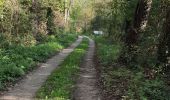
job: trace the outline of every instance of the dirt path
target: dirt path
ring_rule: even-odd
[[[37,90],[40,88],[47,78],[51,73],[53,70],[57,68],[60,63],[61,65],[61,63],[74,49],[76,47],[81,43],[82,39],[82,37],[79,37],[79,39],[69,47],[68,48],[63,50],[57,55],[48,60],[47,62],[43,64],[37,69],[27,75],[25,79],[21,80],[21,82],[20,82],[14,86],[14,88],[10,90],[2,96],[1,95],[0,100],[32,100]]]
[[[79,78],[77,81],[76,87],[75,90],[73,97],[73,100],[100,100],[101,97],[100,96],[98,87],[97,82],[98,81],[97,78],[97,72],[95,68],[93,59],[94,57],[95,48],[95,44],[93,40],[92,39],[88,39],[90,40],[89,49],[85,57],[85,60],[83,64],[80,69]]]

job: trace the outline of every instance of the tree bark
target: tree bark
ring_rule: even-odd
[[[134,28],[138,31],[144,31],[147,25],[149,15],[152,3],[152,0],[139,0],[136,10],[135,14],[134,23]]]
[[[65,24],[67,27],[70,16],[71,9],[74,4],[74,0],[65,0]]]
[[[167,36],[167,58],[168,62],[167,60],[169,66],[170,64],[170,7],[168,7],[166,19],[165,33]]]
[[[158,65],[161,64],[167,64],[168,60],[170,60],[170,59],[166,59],[169,57],[170,57],[170,8],[169,5],[166,9],[165,7],[166,12],[165,10],[166,15],[164,25],[163,26],[163,30],[162,34],[160,34],[159,42],[158,49],[158,61],[159,61]]]
[[[36,0],[32,0],[32,10],[31,8],[32,12],[31,10],[32,14],[32,32],[34,37],[37,38],[38,30],[38,23],[37,12],[38,6],[37,8],[38,4],[38,1]]]
[[[54,34],[55,27],[54,22],[54,16],[53,11],[51,7],[48,7],[47,10],[47,27],[48,35],[50,35]]]
[[[129,28],[127,32],[128,32],[126,36],[127,36],[126,39],[125,43],[129,46],[131,46],[137,43],[138,41],[139,35],[140,35],[139,33],[144,31],[146,29],[147,21],[148,23],[148,18],[150,11],[152,3],[152,0],[139,0],[136,8],[134,19],[132,26]]]
[[[67,22],[67,8],[68,10],[67,4],[67,0],[65,0],[64,5],[65,18],[65,25]]]

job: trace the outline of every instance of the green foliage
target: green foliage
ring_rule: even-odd
[[[122,29],[124,22],[125,16],[127,12],[126,11],[126,6],[128,5],[128,1],[126,0],[113,0],[109,1],[105,0],[107,1],[103,2],[102,1],[95,4],[94,8],[95,10],[95,14],[96,14],[93,20],[92,21],[92,30],[101,30],[105,32],[109,37],[113,36],[112,39],[116,39],[118,40],[117,38],[119,37],[119,40],[122,34]],[[114,37],[115,36],[117,37]]]
[[[136,26],[132,25],[136,19],[141,17],[142,14],[138,13],[135,17],[134,14],[141,9],[136,8],[141,7],[147,8],[143,3],[139,2],[143,0],[114,0],[102,2],[101,0],[97,0],[100,1],[94,6],[96,14],[92,23],[92,29],[101,30],[108,34],[108,38],[104,38],[105,42],[101,39],[97,39],[98,48],[97,52],[102,68],[101,70],[102,74],[103,84],[107,91],[107,95],[111,97],[115,94],[115,89],[122,92],[123,94],[120,93],[120,95],[124,95],[124,99],[127,100],[169,100],[169,87],[167,83],[169,84],[169,77],[165,78],[165,74],[169,75],[169,68],[165,71],[167,63],[167,58],[169,54],[168,46],[169,42],[168,40],[169,36],[168,37],[169,31],[169,19],[167,18],[170,2],[169,0],[144,0],[146,3],[152,1],[152,5],[148,18],[149,16],[148,22],[146,28],[143,32],[136,32],[139,37],[135,37],[135,35],[130,29]],[[128,33],[133,35],[130,36],[132,40],[137,39],[136,45],[127,46],[126,44],[121,46],[120,40],[124,42],[126,40],[122,34],[128,35]],[[127,85],[122,86],[126,90],[121,91],[121,85],[120,88],[118,83],[116,86],[116,82],[123,84],[125,80]],[[125,68],[118,64],[124,64]],[[109,42],[113,40],[115,42]],[[119,58],[120,54],[122,56]],[[118,62],[116,62],[118,57]]]
[[[138,0],[126,0],[127,2],[126,1],[125,12],[125,16],[124,17],[126,20],[133,21],[135,10]]]
[[[47,37],[47,33],[50,34],[59,34],[64,33],[65,28],[67,28],[67,24],[71,32],[71,33],[75,33],[77,30],[77,25],[80,29],[81,25],[76,24],[80,22],[80,15],[83,16],[81,11],[84,9],[82,2],[80,5],[79,0],[72,0],[74,1],[68,0],[35,0],[35,2],[32,1],[34,0],[0,0],[0,35],[2,35],[4,41],[0,43],[0,46],[4,49],[6,44],[8,48],[8,46],[11,45],[22,45],[31,46],[36,44],[36,42],[40,42],[43,41],[44,37]],[[65,17],[64,12],[65,14],[67,9],[69,11],[68,16],[69,18],[68,23],[65,22],[64,17]]]
[[[108,41],[101,37],[97,37],[96,40],[96,42],[99,44],[97,44],[99,48],[98,49],[98,53],[100,56],[100,60],[102,61],[103,65],[105,65],[112,64],[119,56],[120,51],[121,47],[120,45],[116,44],[109,43]]]
[[[84,56],[88,47],[88,39],[85,38],[79,46],[72,52],[56,70],[52,73],[44,84],[39,90],[37,93],[37,98],[45,99],[49,99],[66,100],[71,98],[71,94],[74,83],[75,85],[75,81],[74,79],[79,70],[79,67]]]
[[[142,72],[138,72],[133,74],[132,73],[131,79],[129,84],[129,88],[127,92],[129,100],[130,99],[145,100],[169,100],[169,96],[168,96],[169,94],[166,88],[166,86],[164,82],[163,83],[162,79],[158,78],[154,79],[146,79],[145,76]]]
[[[4,4],[4,0],[0,0],[0,13],[1,15],[3,4]]]
[[[108,100],[112,100],[113,99],[112,96],[116,98],[118,94],[119,95],[123,95],[126,90],[126,86],[130,75],[130,71],[127,70],[122,68],[121,67],[116,65],[115,63],[119,56],[121,52],[120,53],[121,47],[121,45],[116,43],[110,42],[112,41],[107,40],[103,37],[98,37],[96,38],[97,50],[96,48],[97,52],[98,62],[99,60],[98,68],[100,69],[101,83],[102,86],[101,86],[103,90],[102,94],[107,95],[103,97]],[[125,81],[126,83],[126,84],[124,83]],[[110,48],[107,48],[108,47]]]
[[[149,70],[145,67],[132,68],[127,66],[126,67],[122,66],[119,64],[117,64],[117,59],[119,56],[121,52],[120,50],[121,48],[120,44],[116,43],[112,43],[109,41],[101,37],[97,37],[96,39],[97,47],[97,55],[99,59],[99,62],[101,66],[101,80],[104,88],[104,92],[103,93],[109,97],[115,97],[115,95],[120,95],[123,100],[169,100],[169,96],[168,87],[165,83],[163,78],[161,77],[163,76],[158,73],[161,72],[161,68],[152,68]],[[147,56],[151,54],[148,54],[146,51],[145,54],[140,54],[140,59],[136,59],[138,63],[135,63],[135,65],[141,64],[142,65],[141,63],[151,63],[150,65],[156,62],[152,59],[156,59],[154,58],[155,57],[151,58]],[[128,62],[132,64],[134,63],[130,62]],[[120,92],[115,92],[115,91],[119,91]],[[109,98],[107,99],[111,99],[113,98]]]
[[[0,54],[0,77],[1,89],[5,87],[5,83],[8,82],[12,82],[17,78],[24,74],[29,70],[32,68],[39,62],[45,61],[46,59],[55,53],[58,52],[65,47],[66,47],[71,43],[74,41],[75,41],[76,37],[75,35],[63,35],[63,38],[57,38],[54,36],[48,37],[48,40],[47,38],[46,42],[39,44],[35,46],[27,46],[29,47],[22,46],[18,45],[20,46],[14,45],[8,47],[10,48],[6,49],[1,49]]]

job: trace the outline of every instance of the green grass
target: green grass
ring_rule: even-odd
[[[121,50],[121,48],[120,44],[115,43],[111,43],[111,42],[102,37],[96,37],[95,40],[98,48],[97,49],[98,56],[99,58],[102,62],[101,62],[103,66],[111,64],[118,58]]]
[[[36,66],[37,63],[40,62],[44,61],[51,56],[58,52],[62,49],[66,47],[77,39],[75,35],[63,35],[59,37],[51,36],[47,37],[45,41],[37,45],[33,46],[19,46],[13,45],[8,48],[4,49],[0,49],[0,90],[4,90],[7,85],[6,83],[10,83],[13,82],[19,77],[23,75],[29,70]]]
[[[39,90],[36,97],[41,99],[45,99],[62,100],[67,100],[71,98],[71,93],[73,89],[75,82],[76,75],[79,71],[79,67],[83,59],[85,54],[88,47],[88,39],[85,38],[79,46],[69,55],[59,67],[58,69],[57,69],[50,75],[45,83]]]

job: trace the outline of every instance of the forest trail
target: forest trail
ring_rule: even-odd
[[[79,36],[78,40],[69,47],[65,49],[64,49],[58,54],[50,59],[45,63],[43,64],[37,69],[30,73],[22,80],[17,84],[10,90],[6,93],[4,93],[4,95],[0,97],[0,100],[30,100],[34,97],[36,92],[42,85],[46,80],[49,75],[50,75],[52,71],[56,69],[69,54],[81,43],[83,37],[81,36]]]
[[[100,100],[99,89],[97,83],[98,79],[97,81],[97,72],[95,68],[94,61],[92,60],[94,60],[95,44],[93,40],[89,38],[90,42],[89,44],[89,48],[86,55],[83,63],[80,69],[79,77],[77,81],[75,90],[73,96],[73,100]]]

